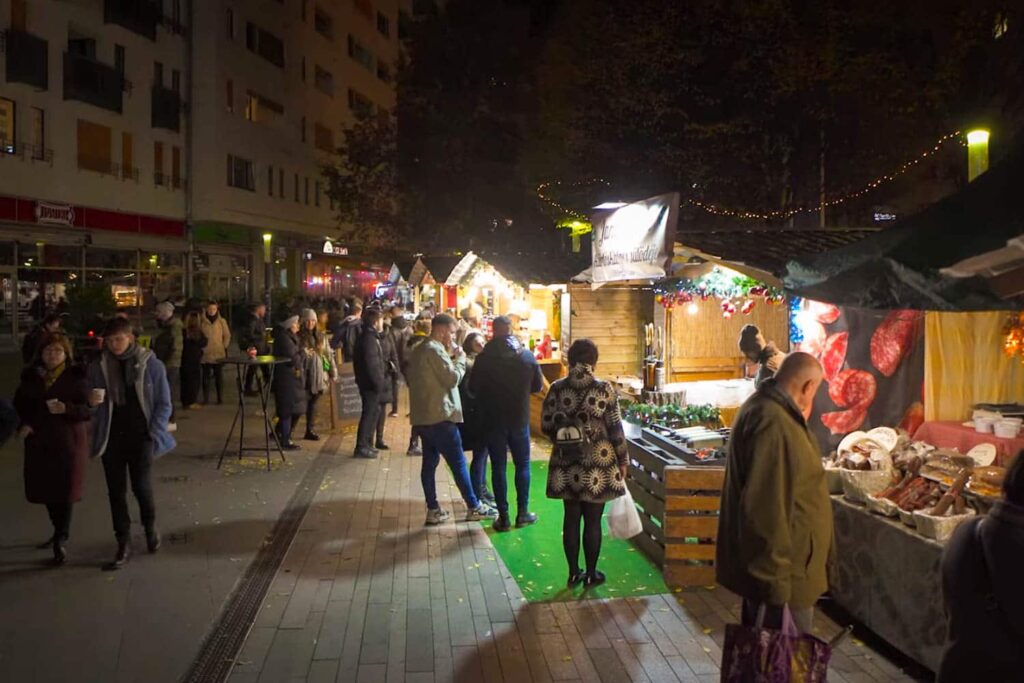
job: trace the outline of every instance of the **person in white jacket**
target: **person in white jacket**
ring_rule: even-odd
[[[223,400],[223,369],[222,362],[226,357],[231,338],[231,334],[228,324],[219,313],[219,303],[211,299],[207,304],[205,314],[202,318],[201,325],[202,331],[207,340],[202,359],[202,379],[203,401],[204,405],[209,403],[211,379],[215,385],[217,404],[221,404]]]

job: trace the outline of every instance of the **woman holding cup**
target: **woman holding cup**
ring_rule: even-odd
[[[88,453],[89,390],[85,370],[72,364],[72,347],[67,337],[58,333],[45,337],[35,362],[23,372],[13,401],[21,422],[20,435],[25,439],[25,457],[24,474],[26,497],[29,502],[46,505],[54,530],[53,537],[40,548],[52,546],[54,563],[61,566],[66,560],[66,545],[69,535],[73,504],[81,499],[84,468]]]

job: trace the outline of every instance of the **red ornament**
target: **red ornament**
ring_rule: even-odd
[[[741,312],[745,315],[749,315],[755,306],[755,299],[749,299],[744,302],[741,308]]]

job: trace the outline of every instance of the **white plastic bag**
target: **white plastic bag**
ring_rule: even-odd
[[[643,529],[640,517],[628,488],[627,488],[624,495],[617,498],[612,502],[608,519],[609,535],[615,538],[628,539],[640,533]]]

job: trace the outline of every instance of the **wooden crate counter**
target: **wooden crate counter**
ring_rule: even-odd
[[[666,452],[649,445],[641,445],[630,438],[629,443],[630,462],[628,486],[640,513],[644,531],[633,540],[649,557],[661,566],[666,583],[671,587],[707,586],[715,583],[714,561],[722,490],[725,477],[725,467],[690,466]]]

